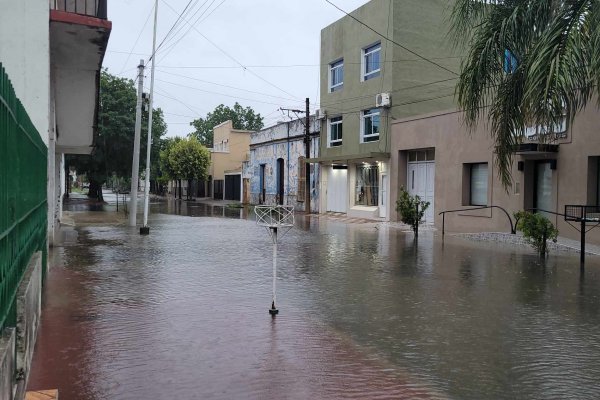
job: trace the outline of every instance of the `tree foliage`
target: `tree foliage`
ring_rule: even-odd
[[[517,230],[522,231],[525,238],[538,252],[540,256],[544,256],[547,252],[547,240],[552,240],[555,242],[558,235],[558,231],[550,221],[541,214],[524,211],[520,211],[514,214],[517,223],[516,226]]]
[[[421,200],[419,195],[411,196],[405,188],[401,186],[399,199],[397,200],[396,209],[400,214],[402,222],[411,226],[414,233],[418,235],[418,227],[421,223],[426,211],[430,204],[429,202]]]
[[[552,139],[565,114],[568,121],[572,122],[575,114],[583,109],[598,92],[600,81],[600,2],[596,0],[553,1],[549,0],[456,0],[452,14],[453,31],[459,45],[467,44],[468,54],[463,62],[457,89],[458,103],[465,111],[466,124],[471,128],[484,119],[488,121],[496,149],[496,162],[502,183],[507,189],[512,183],[511,170],[514,147],[524,139],[526,126],[542,126],[545,134],[539,136],[543,141]],[[511,58],[511,65],[505,68],[506,57]]]
[[[187,180],[188,184],[188,198],[191,194],[191,183],[194,178],[200,181],[205,181],[208,176],[208,170],[211,162],[209,150],[194,137],[184,139],[176,137],[170,140],[160,156],[161,160],[161,165],[167,176],[171,179],[179,181],[179,189],[181,186],[181,180]],[[181,197],[181,191],[179,190],[179,197]]]
[[[249,106],[244,108],[237,101],[232,108],[222,104],[216,107],[213,111],[208,113],[206,118],[199,118],[189,123],[195,130],[189,134],[196,138],[202,144],[208,147],[213,147],[213,128],[218,125],[229,120],[233,121],[233,129],[251,130],[255,131],[263,128],[263,117]]]
[[[85,174],[90,184],[89,196],[102,200],[102,193],[101,188],[108,178],[114,176],[120,178],[127,177],[131,174],[137,93],[133,80],[113,76],[105,70],[101,72],[100,87],[100,105],[98,121],[98,133],[94,149],[91,155],[70,155],[67,160],[68,165],[75,167],[79,174]],[[152,149],[151,154],[151,173],[158,174],[159,154],[161,143],[161,137],[165,134],[167,129],[161,109],[155,109],[153,113]],[[148,112],[143,112],[140,154],[140,171],[144,171],[147,137]]]

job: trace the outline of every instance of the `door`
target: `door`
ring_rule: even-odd
[[[225,200],[232,200],[241,201],[241,175],[225,175]]]
[[[545,161],[536,163],[535,176],[534,209],[553,211],[552,192],[552,171],[550,162]],[[541,212],[545,217],[550,219],[551,214]]]
[[[277,159],[277,202],[279,205],[283,205],[284,201],[284,161],[282,158],[278,158],[280,159]]]
[[[347,201],[348,203],[347,194],[348,190],[347,181],[347,167],[333,166],[330,170],[329,176],[326,189],[327,195],[327,211],[346,213],[347,211]]]
[[[259,204],[264,204],[265,202],[266,192],[266,188],[265,171],[266,165],[261,163],[260,167],[260,171],[259,192]]]
[[[435,167],[435,163],[427,161],[428,162],[409,162],[408,165],[408,178],[407,176],[408,190],[409,194],[413,196],[415,195],[419,196],[421,200],[430,202],[430,204],[425,213],[424,218],[424,222],[429,223],[434,223],[434,197]]]

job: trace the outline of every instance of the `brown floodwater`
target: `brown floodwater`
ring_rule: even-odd
[[[346,224],[326,218],[303,219],[279,244],[278,306],[281,314],[272,319],[267,312],[271,294],[271,245],[266,231],[252,221],[247,210],[182,202],[153,204],[150,235],[142,238],[136,230],[121,226],[83,226],[75,229],[73,242],[54,249],[51,259],[53,267],[44,286],[42,319],[28,389],[58,388],[61,400],[78,399],[404,399],[598,399],[600,390],[600,261],[589,256],[585,275],[580,276],[577,254],[554,254],[541,263],[529,248],[474,242],[447,236],[444,244],[436,233],[423,231],[416,244],[412,235],[378,224]]]

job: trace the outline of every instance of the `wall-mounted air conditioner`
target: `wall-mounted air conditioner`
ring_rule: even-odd
[[[391,106],[391,100],[390,93],[381,93],[376,95],[376,107],[385,107],[387,108]]]

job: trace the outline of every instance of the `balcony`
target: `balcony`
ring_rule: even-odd
[[[112,26],[111,22],[107,20],[107,0],[50,0],[50,50],[52,89],[55,107],[56,141],[56,152],[68,154],[89,154],[93,149],[97,132],[97,122],[99,103],[99,81],[102,64]]]
[[[76,14],[88,16],[106,20],[107,18],[107,0],[50,0],[50,9]]]

